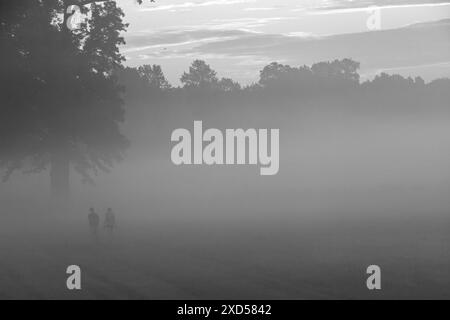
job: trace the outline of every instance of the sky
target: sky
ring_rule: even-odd
[[[346,58],[353,58],[361,63],[362,78],[369,78],[381,72],[392,72],[414,76],[419,75],[428,80],[445,76],[450,78],[450,19],[450,5],[450,1],[416,0],[303,0],[158,0],[154,3],[146,2],[140,6],[131,0],[118,0],[119,5],[123,8],[130,26],[125,37],[127,44],[121,49],[127,60],[126,65],[160,64],[171,84],[178,85],[181,74],[186,71],[193,60],[201,59],[210,64],[220,77],[232,78],[244,84],[249,84],[258,80],[259,72],[264,66],[274,61],[294,66],[309,65],[319,61]],[[368,21],[372,21],[379,16],[379,28],[368,28]]]

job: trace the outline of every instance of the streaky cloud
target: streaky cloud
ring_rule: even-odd
[[[164,5],[153,7],[143,8],[139,11],[143,12],[164,11],[193,8],[213,6],[226,5],[242,4],[251,3],[255,3],[257,0],[209,0],[211,1],[197,2],[187,2],[179,4]]]

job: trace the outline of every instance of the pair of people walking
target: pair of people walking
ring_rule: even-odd
[[[91,208],[90,211],[88,218],[89,220],[89,225],[92,233],[97,239],[99,230],[100,224],[100,216],[96,213],[94,208]],[[106,211],[104,222],[104,227],[110,235],[112,233],[116,227],[116,222],[115,215],[112,209],[110,208]]]

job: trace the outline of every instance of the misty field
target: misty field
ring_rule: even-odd
[[[112,238],[103,233],[97,243],[90,235],[84,219],[69,219],[70,221],[48,217],[40,220],[17,216],[9,219],[8,228],[0,227],[0,298],[5,299],[264,299],[350,299],[367,298],[371,299],[390,298],[450,298],[450,239],[448,218],[435,219],[431,222],[418,218],[405,219],[395,218],[381,220],[361,219],[326,221],[318,218],[296,219],[268,219],[235,221],[213,220],[175,222],[163,219],[152,220],[121,221],[120,227]],[[66,289],[66,267],[75,264],[82,268],[82,292],[71,292]],[[372,264],[378,264],[382,270],[382,290],[377,292],[366,290],[366,268]]]
[[[345,1],[345,21],[320,10],[343,13],[338,5],[303,6],[292,0],[272,8],[254,8],[254,1],[214,1],[164,5],[153,1],[2,1],[0,7],[0,295],[0,299],[383,299],[450,298],[450,80],[449,76],[450,26],[448,3],[416,3],[409,1],[383,6],[383,27],[368,28],[367,15],[357,2]],[[90,232],[87,220],[96,225],[103,218],[115,212],[118,223],[114,234],[101,233],[97,240]],[[81,291],[68,291],[66,269],[74,264],[82,268]],[[382,291],[368,291],[366,284],[368,266],[380,265]],[[84,23],[72,25],[76,4],[83,5]],[[269,163],[272,169],[264,178],[262,172]],[[270,130],[271,144],[264,140]]]
[[[56,212],[52,215],[45,210],[49,197],[47,171],[37,176],[18,176],[0,187],[0,298],[11,299],[355,299],[450,298],[450,224],[448,194],[450,187],[448,171],[449,149],[448,119],[413,118],[363,122],[358,118],[309,114],[298,129],[287,126],[281,131],[281,161],[279,175],[262,178],[255,166],[177,167],[170,162],[170,130],[142,131],[127,159],[107,175],[99,175],[93,187],[73,181],[72,212]],[[89,232],[87,215],[90,207],[95,207],[102,218],[107,207],[112,207],[117,214],[118,228],[112,238],[103,231],[97,243]],[[66,289],[66,267],[77,264],[82,269],[82,292],[71,292]],[[371,265],[381,266],[382,291],[369,291],[366,286],[366,268]],[[188,117],[179,127],[188,128],[193,124]],[[152,140],[158,147],[146,148]],[[212,119],[207,126],[219,127]]]

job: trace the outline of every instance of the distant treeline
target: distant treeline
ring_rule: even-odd
[[[164,97],[169,99],[178,98],[180,103],[191,105],[195,108],[204,105],[202,110],[207,111],[205,104],[209,103],[211,107],[225,104],[235,109],[237,104],[252,104],[256,103],[277,108],[285,104],[295,104],[321,101],[320,106],[336,107],[340,105],[361,110],[370,108],[376,111],[417,110],[427,111],[432,107],[449,110],[450,92],[450,78],[437,79],[427,83],[420,77],[410,78],[399,75],[382,73],[367,81],[362,81],[358,71],[361,64],[348,58],[329,62],[320,62],[310,66],[293,67],[274,62],[263,68],[260,72],[259,82],[244,86],[229,78],[219,78],[216,72],[204,61],[196,59],[180,79],[182,86],[174,87],[168,82],[160,66],[156,65],[146,65],[136,68],[124,67],[118,73],[119,81],[125,88],[126,101],[143,100],[151,104],[165,101]]]
[[[142,90],[149,92],[160,91],[170,91],[182,89],[187,90],[195,90],[199,92],[231,92],[244,91],[251,92],[261,90],[291,91],[308,95],[325,94],[336,91],[369,90],[378,90],[389,89],[393,91],[409,89],[414,91],[426,87],[431,89],[448,88],[450,82],[448,78],[437,79],[427,84],[421,77],[412,78],[394,74],[381,73],[370,80],[361,83],[359,73],[360,63],[349,59],[345,59],[328,62],[320,62],[310,66],[293,67],[274,62],[264,67],[260,72],[259,82],[244,86],[229,78],[218,78],[217,73],[205,61],[195,60],[187,71],[179,78],[183,86],[175,87],[168,82],[160,65],[145,65],[135,68],[126,67],[118,71],[118,75],[121,82],[130,91],[138,92]]]

